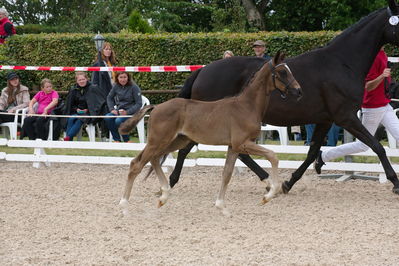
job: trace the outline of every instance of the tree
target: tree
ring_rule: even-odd
[[[1,0],[0,5],[5,7],[10,14],[12,19],[13,23],[20,24],[38,24],[44,21],[46,17],[43,17],[46,1],[44,0],[22,1],[24,0]]]
[[[128,23],[128,27],[132,32],[143,33],[152,33],[155,31],[154,30],[149,24],[146,20],[145,21],[137,10],[133,10],[130,15],[129,18]]]
[[[193,3],[190,1],[179,1],[157,0],[149,0],[145,1],[141,0],[132,0],[130,3],[133,8],[140,11],[144,18],[150,19],[153,27],[159,31],[174,32],[189,32],[212,31],[212,14],[215,9],[211,6],[197,3]]]
[[[242,4],[245,10],[248,22],[250,26],[255,27],[260,30],[266,30],[265,17],[265,11],[270,1],[266,0],[257,1],[253,0],[241,0]]]
[[[212,15],[212,23],[213,31],[218,31],[239,32],[244,32],[247,30],[248,26],[247,20],[244,8],[240,3],[241,0],[220,0],[213,3],[215,9]]]
[[[0,0],[0,6],[5,6],[10,14],[12,21],[18,24],[37,24],[54,26],[62,31],[85,32],[117,32],[128,27],[128,19],[132,10],[136,10],[156,31],[173,32],[192,32],[229,31],[233,32],[267,30],[272,31],[306,31],[329,30],[342,30],[377,8],[386,6],[386,0],[360,0],[356,1],[348,0],[241,0],[28,0]]]
[[[341,30],[356,22],[362,17],[375,10],[378,8],[386,6],[386,1],[382,0],[371,1],[367,0],[352,1],[348,0],[343,0],[339,1],[335,0],[320,0],[316,1],[300,0],[296,0],[294,6],[291,0],[280,0],[278,1],[273,1],[265,8],[267,30],[280,31],[280,30],[295,31],[339,30]]]

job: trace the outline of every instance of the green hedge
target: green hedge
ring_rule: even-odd
[[[225,50],[232,50],[235,55],[253,55],[251,44],[259,38],[267,42],[267,52],[272,55],[279,50],[285,51],[288,56],[294,56],[324,45],[335,36],[338,32],[261,32],[259,33],[215,33],[183,34],[103,34],[107,41],[111,42],[115,50],[119,66],[179,65],[188,65],[207,64],[220,58]],[[10,64],[38,66],[91,66],[95,60],[96,54],[92,35],[84,34],[26,34],[24,35],[16,35],[9,39],[8,44],[0,48],[0,58],[2,65]],[[176,89],[175,85],[182,85],[190,73],[175,73],[132,73],[134,79],[143,90],[169,90]],[[67,90],[74,81],[74,74],[70,72],[46,71],[22,71],[23,83],[34,89],[38,88],[39,81],[45,77],[53,80],[56,90]],[[175,96],[172,94],[164,95],[150,95],[151,102],[157,103]],[[0,71],[1,87],[5,85],[4,79],[5,71]]]
[[[54,26],[50,26],[37,24],[24,24],[26,25],[22,25],[16,26],[16,30],[17,34],[32,34],[47,33],[68,32],[67,30],[61,27]]]

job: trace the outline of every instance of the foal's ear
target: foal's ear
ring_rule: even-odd
[[[285,56],[286,55],[279,50],[274,57],[273,60],[274,65],[278,65],[279,64],[284,60]]]

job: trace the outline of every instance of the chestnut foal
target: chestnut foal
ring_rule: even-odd
[[[211,102],[206,102],[180,98],[175,98],[156,106],[150,105],[145,107],[122,124],[119,131],[122,134],[127,134],[143,118],[147,111],[152,110],[148,123],[148,142],[143,151],[131,161],[130,168],[124,194],[119,203],[127,214],[127,205],[135,178],[149,161],[158,176],[161,187],[161,195],[159,199],[159,207],[165,204],[168,198],[170,187],[161,167],[160,160],[164,155],[184,147],[191,141],[211,145],[228,145],[228,151],[223,173],[223,178],[220,191],[215,204],[224,214],[228,214],[224,201],[226,189],[231,177],[238,154],[243,153],[253,155],[263,156],[271,163],[272,169],[270,180],[270,190],[263,196],[263,203],[267,202],[277,194],[281,187],[281,181],[278,177],[278,161],[274,152],[254,143],[260,132],[260,125],[268,106],[270,92],[277,88],[284,97],[290,88],[298,98],[300,94],[300,87],[286,64],[281,62],[284,56],[277,53],[275,57],[263,66],[254,76],[247,88],[238,96]]]

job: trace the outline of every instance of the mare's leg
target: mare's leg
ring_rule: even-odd
[[[269,174],[261,167],[247,154],[239,154],[239,156],[238,158],[249,168],[258,176],[261,181],[262,181],[268,178],[269,176]]]
[[[226,190],[231,178],[234,168],[236,160],[238,156],[238,153],[233,151],[231,147],[229,146],[228,148],[226,160],[222,176],[222,181],[220,190],[216,201],[215,206],[222,211],[223,214],[228,216],[230,215],[226,207],[224,202]]]
[[[191,150],[194,145],[196,145],[196,143],[194,142],[190,142],[187,146],[179,150],[176,164],[174,169],[169,178],[170,180],[170,186],[173,188],[176,183],[178,183],[181,173],[185,158],[186,158],[188,154]]]
[[[386,155],[385,149],[383,147],[374,136],[370,134],[370,133],[363,125],[358,119],[353,119],[351,120],[347,119],[341,123],[343,128],[347,130],[362,142],[371,148],[378,156],[383,166],[386,175],[388,180],[392,182],[394,186],[392,190],[395,194],[399,194],[399,181],[396,174],[391,165]]]
[[[161,195],[159,199],[158,206],[159,207],[163,206],[166,202],[168,198],[169,194],[170,187],[168,183],[167,179],[163,172],[162,168],[160,164],[160,157],[153,157],[155,158],[151,159],[151,164],[155,171],[158,177],[161,187]]]
[[[301,178],[304,173],[311,163],[313,163],[317,156],[320,150],[320,148],[328,131],[332,124],[317,124],[314,130],[311,143],[310,142],[310,147],[305,160],[301,165],[292,175],[290,181],[285,181],[282,185],[282,189],[284,193],[288,193],[296,182]]]
[[[183,135],[179,135],[172,141],[171,142],[168,147],[164,148],[165,152],[163,155],[164,156],[162,161],[162,163],[160,158],[158,158],[158,162],[157,165],[159,166],[159,170],[157,170],[161,172],[156,172],[161,184],[161,188],[159,192],[155,193],[158,195],[161,195],[161,199],[159,205],[159,207],[163,206],[164,203],[166,203],[166,200],[169,193],[168,192],[170,190],[171,186],[169,186],[166,178],[163,172],[161,166],[165,159],[166,161],[166,155],[170,153],[183,148],[187,148],[191,143],[196,144],[193,142],[185,136]],[[183,157],[183,160],[181,164],[179,172],[181,172],[181,169],[183,165],[184,159]],[[153,163],[152,164],[154,169],[156,170]],[[166,186],[164,183],[165,179],[166,181]],[[165,201],[162,199],[166,197]],[[162,196],[166,194],[164,193],[167,193],[166,196]],[[162,172],[161,174],[159,173]],[[167,187],[166,189],[164,188]]]
[[[191,142],[184,148],[179,150],[176,164],[174,169],[169,178],[170,180],[170,185],[172,188],[178,183],[184,161],[186,157],[192,148],[197,143]],[[254,161],[249,155],[245,154],[239,154],[239,159],[258,176],[260,179],[262,181],[268,178],[269,174]]]
[[[241,153],[247,153],[253,155],[264,156],[271,164],[272,168],[272,172],[269,180],[271,188],[265,196],[264,194],[263,203],[268,202],[272,198],[280,191],[281,185],[281,181],[278,175],[278,160],[275,154],[272,150],[267,149],[249,140],[247,140],[242,144],[237,147],[232,147],[237,151]]]

